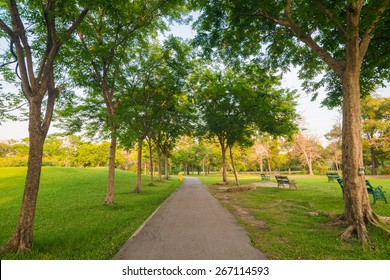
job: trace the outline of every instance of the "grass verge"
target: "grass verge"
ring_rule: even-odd
[[[162,182],[155,182],[153,186],[149,186],[149,177],[143,177],[142,193],[138,194],[133,192],[135,188],[135,175],[121,170],[116,170],[115,193],[115,204],[108,206],[103,205],[106,189],[108,172],[106,168],[81,169],[76,168],[43,167],[41,182],[36,211],[33,248],[32,252],[24,255],[12,253],[0,255],[0,259],[70,259],[74,260],[83,259],[111,259],[125,242],[167,197],[178,188],[180,182],[176,180],[170,180]],[[16,227],[23,190],[26,168],[0,168],[0,246],[4,245]]]
[[[298,190],[280,189],[273,187],[258,187],[254,190],[242,192],[226,192],[226,186],[217,186],[216,182],[221,180],[217,177],[198,177],[203,181],[228,210],[232,212],[248,232],[253,246],[261,250],[269,259],[292,260],[306,259],[327,260],[339,260],[343,259],[354,260],[362,259],[373,260],[379,259],[390,260],[390,243],[389,236],[375,228],[369,228],[374,248],[365,250],[358,241],[343,242],[338,239],[338,235],[343,231],[343,227],[325,227],[331,220],[327,214],[339,214],[343,212],[344,206],[341,190],[337,182],[328,182],[325,176],[306,177],[302,176],[294,178],[298,186]],[[370,194],[371,205],[374,211],[383,216],[390,216],[390,205],[381,201],[373,205],[373,200]],[[390,198],[390,180],[370,178],[370,182],[375,186],[382,185],[388,199]],[[259,177],[241,177],[241,183],[260,182]],[[390,226],[386,226],[389,230]]]

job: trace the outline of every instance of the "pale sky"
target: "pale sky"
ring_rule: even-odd
[[[321,107],[320,103],[326,93],[320,91],[317,100],[313,102],[310,101],[311,97],[302,91],[300,87],[301,83],[297,76],[296,71],[285,73],[284,74],[282,85],[284,87],[292,89],[297,89],[300,94],[298,101],[298,106],[297,110],[303,119],[304,125],[307,130],[306,133],[317,137],[321,140],[322,144],[326,144],[326,140],[323,135],[329,132],[336,120],[340,118],[340,113],[336,110],[329,110],[326,108]],[[17,140],[28,137],[28,126],[27,122],[6,122],[0,126],[0,141],[12,139]],[[171,34],[185,38],[194,38],[195,33],[190,26],[173,26]],[[382,89],[377,92],[382,97],[390,97],[390,85],[386,88]],[[52,124],[48,134],[54,133],[59,131]]]

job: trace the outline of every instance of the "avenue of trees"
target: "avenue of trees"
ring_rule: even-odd
[[[24,143],[1,143],[2,158],[27,151],[27,173],[20,215],[15,231],[3,249],[25,252],[32,248],[34,218],[42,165],[45,159],[57,157],[59,166],[108,166],[107,193],[103,204],[114,203],[115,167],[126,166],[126,157],[136,148],[137,192],[141,192],[141,175],[147,154],[152,185],[154,169],[158,171],[158,179],[167,178],[172,167],[208,171],[212,163],[221,168],[223,181],[227,180],[227,165],[233,171],[238,185],[237,170],[259,170],[255,168],[236,167],[247,159],[241,159],[242,153],[254,154],[261,170],[283,169],[290,170],[299,164],[313,174],[314,165],[324,158],[323,149],[315,138],[298,133],[295,92],[281,88],[279,71],[287,71],[290,65],[301,66],[300,76],[304,81],[305,89],[314,93],[323,85],[329,93],[323,104],[329,107],[342,106],[342,126],[336,124],[327,136],[332,145],[325,154],[333,159],[331,168],[343,170],[345,210],[340,219],[345,221],[346,229],[340,238],[347,239],[355,234],[365,245],[369,240],[367,223],[377,226],[388,220],[371,211],[363,177],[357,172],[368,156],[373,174],[387,164],[389,131],[388,122],[389,100],[366,97],[367,102],[360,106],[360,98],[372,94],[377,86],[389,79],[389,39],[389,0],[353,1],[336,4],[331,1],[235,1],[223,0],[207,1],[153,0],[118,1],[35,0],[25,1],[7,0],[0,4],[0,39],[10,47],[0,53],[2,79],[21,90],[1,94],[0,122],[11,117],[10,112],[26,103],[30,138]],[[159,43],[158,36],[172,19],[179,21],[191,9],[201,10],[195,25],[199,33],[192,43],[171,36]],[[98,144],[85,143],[75,136],[46,138],[53,118],[70,135],[77,133],[109,142]],[[295,149],[288,149],[288,141],[293,141]],[[13,154],[16,145],[20,145],[17,152]]]

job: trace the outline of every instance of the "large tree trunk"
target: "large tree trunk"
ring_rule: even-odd
[[[108,175],[108,183],[106,195],[104,203],[106,205],[113,204],[114,202],[114,191],[115,171],[115,161],[116,153],[117,139],[115,135],[114,137],[114,133],[111,133],[110,154],[109,154]]]
[[[32,246],[35,212],[40,182],[43,152],[43,147],[47,132],[42,128],[41,121],[41,101],[33,99],[30,103],[29,122],[29,151],[28,166],[21,208],[18,223],[12,236],[6,245],[3,249],[6,251],[15,249],[19,252],[25,252],[30,250]]]
[[[142,173],[142,142],[144,141],[139,141],[138,146],[137,166],[137,170],[136,187],[135,192],[140,193],[141,191]]]
[[[233,147],[229,146],[229,151],[230,155],[231,163],[235,178],[236,186],[239,187],[240,185],[239,186],[238,176],[234,162],[234,157],[232,152],[232,148]]]
[[[342,157],[344,188],[344,198],[345,202],[344,217],[347,221],[347,228],[341,236],[342,239],[346,239],[355,234],[365,244],[368,240],[368,234],[366,226],[366,222],[370,221],[375,222],[374,214],[371,209],[368,194],[365,187],[365,178],[364,174],[359,174],[359,168],[363,166],[362,139],[361,135],[360,88],[360,67],[361,63],[359,49],[358,31],[353,29],[359,24],[359,16],[349,12],[347,22],[349,29],[354,34],[349,34],[347,45],[346,62],[346,67],[341,76],[343,95],[343,114],[342,137],[342,149],[343,153]]]
[[[366,221],[373,221],[373,213],[370,206],[368,195],[365,186],[365,176],[359,174],[359,168],[363,166],[360,117],[360,98],[359,71],[351,69],[350,71],[346,71],[343,78],[343,142],[342,140],[343,150],[342,160],[343,168],[344,192],[345,207],[344,214],[348,224],[347,230],[343,233],[342,238],[347,238],[356,233],[359,239],[364,243],[368,241],[368,235],[366,225]]]

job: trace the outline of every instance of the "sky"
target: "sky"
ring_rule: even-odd
[[[297,110],[303,120],[303,125],[305,129],[305,133],[309,135],[318,137],[323,146],[327,144],[324,134],[328,133],[332,127],[341,117],[339,110],[330,110],[321,106],[321,102],[326,95],[324,91],[319,91],[317,100],[313,102],[311,100],[311,96],[306,94],[301,88],[301,81],[298,79],[296,70],[283,74],[282,86],[291,89],[297,89],[299,94]],[[7,122],[0,125],[0,141],[3,141],[11,139],[19,140],[28,137],[28,122]],[[166,35],[171,34],[185,38],[192,38],[196,35],[189,25],[175,25],[171,27],[171,31],[166,33]],[[381,89],[376,93],[383,97],[390,97],[390,85],[387,88]],[[48,134],[59,132],[52,124]]]

